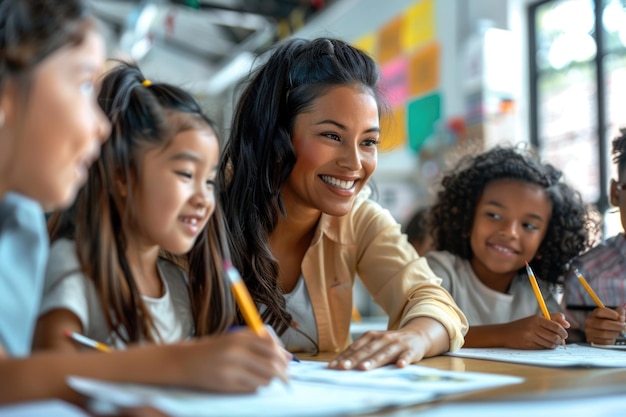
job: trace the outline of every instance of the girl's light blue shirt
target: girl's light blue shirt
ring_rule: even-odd
[[[41,297],[45,270],[48,254],[49,242],[43,210],[39,203],[19,194],[10,192],[6,194],[0,204],[0,343],[8,355],[16,357],[26,356],[30,353],[33,333]]]

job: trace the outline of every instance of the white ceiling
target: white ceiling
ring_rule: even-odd
[[[315,14],[329,2],[321,0],[146,0],[141,1],[123,0],[89,0],[95,13],[104,24],[110,56],[135,59],[148,77],[184,85],[199,93],[218,94],[237,78],[237,72],[246,72],[250,68],[252,58],[278,41],[278,25],[298,25]]]

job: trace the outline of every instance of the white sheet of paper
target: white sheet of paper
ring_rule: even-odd
[[[253,394],[247,395],[228,395],[210,394],[192,391],[126,384],[116,384],[76,377],[69,377],[68,384],[77,391],[94,398],[122,406],[150,405],[173,416],[206,417],[212,416],[227,417],[231,416],[246,417],[276,416],[275,417],[336,415],[372,412],[386,407],[410,405],[431,401],[433,397],[431,393],[381,390],[335,386],[297,381],[291,381],[287,389],[281,382],[275,382]]]
[[[520,382],[522,378],[486,374],[446,371],[416,366],[404,368],[388,367],[370,371],[335,371],[324,368],[327,364],[319,362],[303,362],[290,365],[291,380],[288,387],[277,381],[259,390],[254,394],[240,395],[211,394],[186,390],[129,384],[118,384],[77,377],[68,377],[68,384],[75,390],[92,398],[122,406],[151,405],[173,416],[218,416],[222,417],[237,416],[321,416],[371,412],[389,407],[413,405],[431,401],[443,394],[474,390]]]
[[[618,350],[626,350],[626,345],[622,344],[605,345],[599,344],[591,343],[591,346],[597,348],[607,349]]]
[[[0,407],[0,416],[5,417],[25,417],[44,416],[67,417],[90,417],[87,413],[75,405],[64,402],[60,400],[43,400],[41,401],[37,401],[21,403]]]
[[[523,350],[500,348],[462,348],[458,351],[453,353],[447,353],[447,355],[454,356],[533,365],[551,367],[626,367],[626,354],[623,352],[600,349],[589,346],[570,344],[565,348],[561,347],[551,350]]]
[[[435,395],[441,395],[471,391],[510,384],[520,383],[524,380],[518,377],[481,373],[449,371],[414,365],[403,368],[388,366],[375,369],[366,372],[354,370],[350,371],[327,370],[327,363],[310,361],[305,361],[291,365],[289,374],[293,380],[324,383],[326,384],[379,389],[381,387],[398,391],[404,390],[410,392],[417,390]]]
[[[445,404],[420,412],[419,417],[445,417],[452,416],[475,417],[523,417],[532,416],[536,417],[543,416],[551,417],[558,416],[576,416],[613,417],[624,414],[624,395],[619,395],[606,396],[569,398],[565,401],[561,399],[548,400],[504,401]]]

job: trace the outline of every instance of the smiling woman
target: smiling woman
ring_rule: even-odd
[[[292,144],[296,159],[294,166],[281,191],[282,200],[287,208],[296,200],[314,210],[322,211],[333,216],[342,216],[348,213],[352,206],[354,197],[361,191],[375,170],[377,163],[377,145],[380,132],[379,126],[378,106],[374,97],[358,86],[336,87],[312,103],[311,108],[296,118],[292,136]]]
[[[231,235],[233,259],[261,310],[264,321],[273,326],[289,350],[342,352],[330,366],[339,369],[369,369],[392,362],[400,366],[461,347],[466,329],[465,318],[423,259],[419,257],[388,211],[369,199],[368,181],[376,168],[380,130],[379,123],[384,104],[378,88],[379,72],[373,60],[361,51],[339,40],[322,38],[313,40],[292,39],[279,45],[266,63],[251,75],[238,103],[230,136],[222,158],[219,182],[222,186],[220,196]],[[357,273],[374,298],[389,315],[389,331],[369,332],[351,345],[349,330],[352,307],[352,289]]]

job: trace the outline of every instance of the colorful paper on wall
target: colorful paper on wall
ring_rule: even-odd
[[[381,65],[398,58],[402,55],[402,50],[401,41],[403,26],[403,16],[400,15],[385,25],[380,32],[380,39],[378,55],[378,61]]]
[[[435,93],[415,100],[409,103],[407,109],[407,120],[408,126],[409,146],[413,151],[418,152],[426,140],[433,135],[435,129],[435,125],[441,118],[441,97],[439,93]]]
[[[408,9],[404,15],[404,22],[401,41],[403,50],[409,52],[418,48],[431,41],[435,38],[435,6],[433,0],[423,0]]]
[[[406,146],[406,110],[404,105],[392,109],[391,113],[383,118],[381,122],[381,139],[379,149],[381,151],[388,151]]]
[[[436,38],[435,18],[436,6],[434,0],[421,0],[416,2],[399,15],[389,21],[376,32],[364,36],[355,41],[354,45],[371,55],[379,64],[381,71],[381,87],[392,110],[381,122],[382,135],[379,150],[384,151],[397,149],[408,145],[413,150],[417,152],[425,141],[434,134],[434,124],[441,119],[442,106],[439,92],[441,47]]]
[[[377,55],[377,37],[375,33],[371,33],[364,36],[355,41],[353,45],[358,48],[365,52],[373,58],[376,59]]]
[[[402,105],[406,102],[409,95],[407,77],[407,68],[408,62],[403,56],[397,59],[388,63],[381,67],[381,88],[387,100],[392,107],[396,107]]]
[[[438,42],[433,42],[412,55],[409,61],[409,69],[407,75],[409,86],[409,93],[414,96],[429,93],[439,87],[439,78],[440,70],[439,65],[440,59],[440,48]]]

